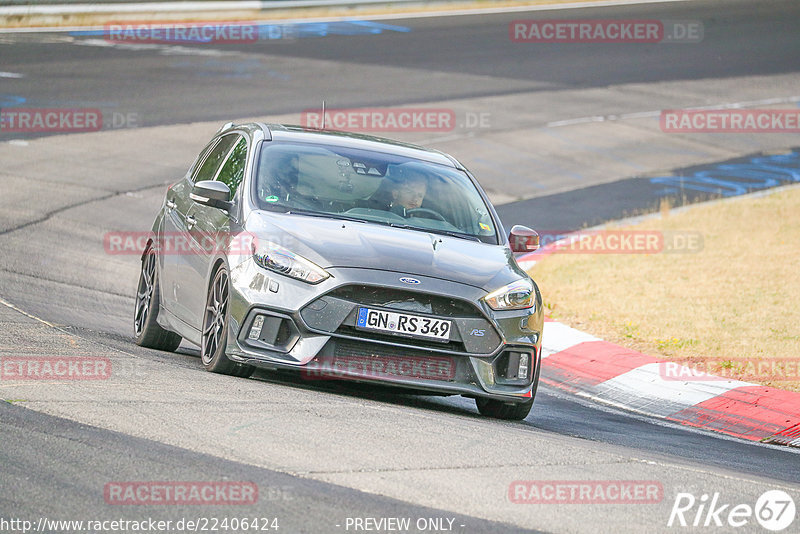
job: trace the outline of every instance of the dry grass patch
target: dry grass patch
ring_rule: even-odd
[[[703,239],[702,251],[691,253],[626,254],[554,254],[538,262],[530,272],[542,290],[546,311],[553,318],[607,340],[651,355],[682,362],[690,362],[694,368],[725,376],[800,392],[800,207],[800,185],[760,197],[748,197],[696,206],[684,211],[648,220],[625,230],[655,230],[663,232],[699,232]]]

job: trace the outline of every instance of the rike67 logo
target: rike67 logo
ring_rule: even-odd
[[[667,523],[667,527],[720,527],[724,526],[736,528],[751,524],[754,519],[762,528],[775,532],[783,531],[793,524],[796,513],[795,502],[789,494],[781,490],[768,490],[756,500],[755,505],[726,503],[720,497],[720,493],[704,494],[698,499],[691,493],[682,492],[677,494]]]

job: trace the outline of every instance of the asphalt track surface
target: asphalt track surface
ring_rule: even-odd
[[[3,55],[4,71],[55,74],[61,87],[70,93],[54,92],[51,87],[29,83],[26,78],[3,80],[3,94],[24,96],[30,105],[63,105],[65,101],[93,104],[113,103],[118,109],[138,111],[143,126],[279,114],[319,108],[324,99],[329,108],[400,105],[409,103],[555,89],[593,88],[619,84],[794,73],[800,68],[800,36],[796,30],[800,6],[787,0],[758,2],[736,1],[638,5],[582,10],[429,18],[374,22],[399,27],[368,35],[337,35],[225,45],[223,52],[255,54],[242,60],[218,56],[170,55],[96,46],[59,46],[59,36],[16,41]],[[541,44],[534,48],[509,44],[508,22],[523,18],[549,19],[586,17],[704,21],[703,45],[579,44]],[[413,68],[411,77],[394,76],[381,67]],[[338,69],[320,69],[314,60],[337,62]],[[268,61],[258,61],[258,54],[269,57]]]
[[[124,208],[116,195],[53,211],[44,219],[4,225],[1,297],[19,308],[0,307],[3,322],[2,353],[63,351],[53,336],[69,336],[84,354],[114,354],[122,370],[128,364],[141,372],[120,377],[141,390],[139,399],[128,389],[35,392],[0,403],[1,436],[0,516],[67,519],[217,517],[239,515],[220,507],[112,507],[103,502],[102,487],[112,480],[250,480],[262,490],[258,508],[244,514],[281,518],[281,532],[342,532],[346,517],[453,517],[457,532],[664,530],[673,498],[677,491],[716,492],[747,502],[771,487],[800,490],[800,465],[796,452],[689,430],[586,402],[542,385],[532,415],[521,424],[480,419],[467,399],[415,397],[339,384],[309,385],[293,377],[258,372],[253,380],[235,382],[203,372],[191,346],[172,356],[135,347],[131,337],[132,296],[117,288],[134,287],[135,279],[116,285],[112,272],[81,261],[81,247],[56,241],[64,227],[88,234],[93,219],[109,225],[119,217],[139,218],[145,229],[176,169],[139,162],[130,174],[142,179],[117,189],[139,191]],[[385,31],[376,35],[335,35],[253,46],[230,45],[223,51],[231,57],[79,44],[90,37],[41,34],[0,38],[1,71],[27,73],[25,78],[0,80],[2,106],[23,99],[29,107],[97,106],[139,113],[144,127],[296,112],[317,107],[324,98],[330,107],[380,106],[549,91],[589,90],[615,84],[693,81],[750,75],[781,76],[800,71],[800,6],[795,2],[726,1],[661,4],[535,14],[536,19],[572,17],[703,20],[705,42],[695,47],[614,45],[544,45],[532,50],[509,45],[505,29],[510,19],[534,18],[523,13],[383,21],[412,31]],[[512,479],[657,479],[665,485],[665,501],[649,513],[623,506],[549,506],[517,511],[501,491],[490,499],[477,488],[472,493],[455,487],[474,484],[505,488]],[[535,210],[535,224],[550,220],[555,228],[576,228],[647,206],[653,199],[652,189],[613,184],[580,184],[571,190],[499,207],[506,220]],[[217,432],[216,426],[233,417],[248,419],[261,413],[267,428]],[[114,173],[87,177],[101,185],[115,180]],[[49,271],[62,265],[79,272],[56,276]],[[18,246],[38,241],[48,245],[47,255],[33,246]],[[18,310],[60,326],[55,331]],[[619,206],[601,200],[622,197]]]

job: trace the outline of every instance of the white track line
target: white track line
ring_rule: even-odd
[[[544,323],[542,335],[542,356],[546,357],[554,353],[560,352],[565,350],[580,343],[595,341],[602,341],[601,339],[568,326],[559,322],[552,322],[548,321]]]

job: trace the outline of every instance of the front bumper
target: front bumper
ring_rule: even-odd
[[[328,269],[332,277],[315,286],[270,273],[247,260],[232,271],[231,316],[227,353],[232,360],[260,367],[300,370],[302,376],[310,380],[342,379],[363,382],[380,382],[423,391],[523,402],[534,396],[541,363],[540,352],[543,316],[539,297],[535,309],[495,312],[479,301],[486,291],[445,280],[416,276],[422,283],[411,289],[398,280],[404,273],[350,268]],[[453,325],[450,342],[442,343],[363,331],[354,327],[355,316],[360,306],[449,319]],[[527,372],[518,377],[520,354],[528,354]],[[253,329],[253,322],[260,316],[261,329]]]

